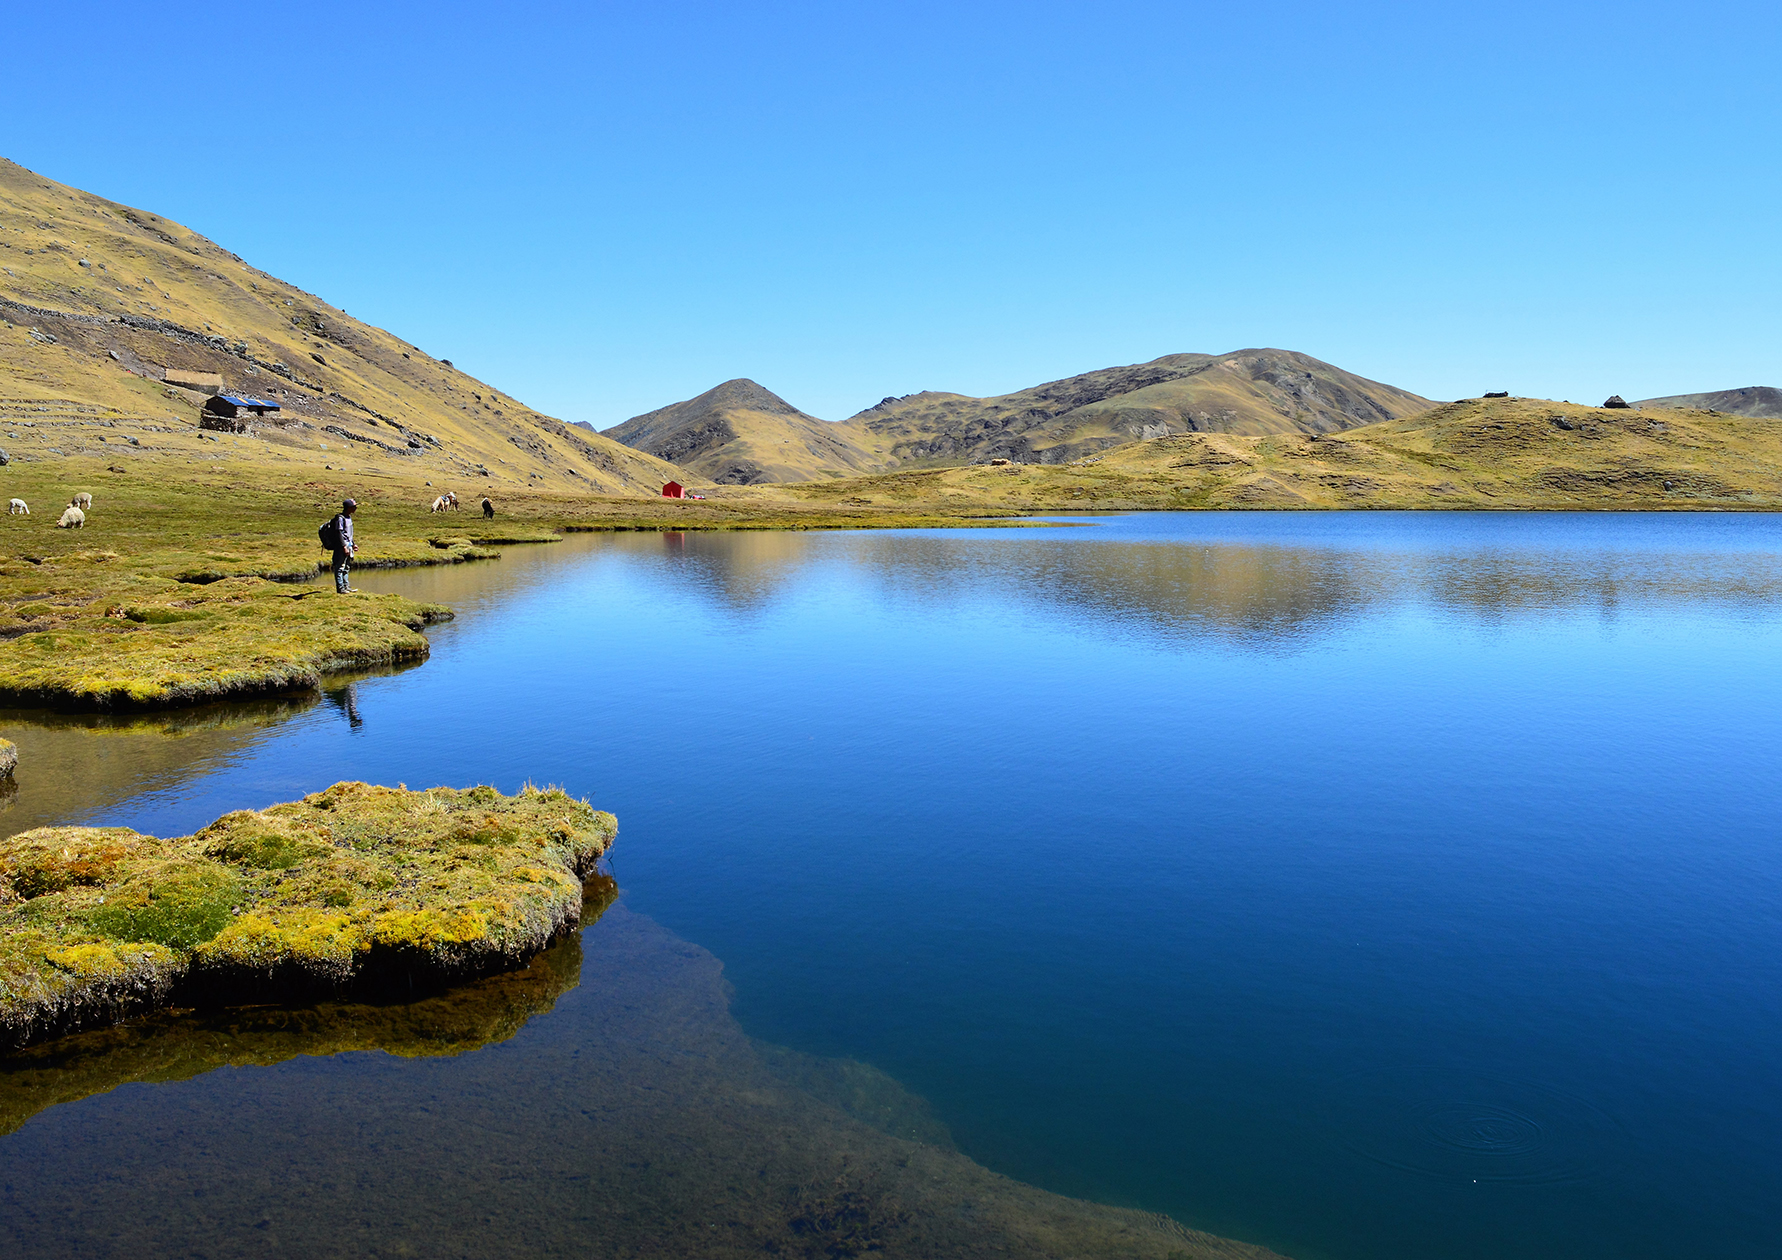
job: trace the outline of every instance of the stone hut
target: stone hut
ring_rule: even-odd
[[[269,400],[241,396],[220,394],[207,400],[201,412],[199,423],[201,429],[239,433],[247,431],[249,417],[261,418],[281,410],[280,404]]]

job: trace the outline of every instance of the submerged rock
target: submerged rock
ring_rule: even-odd
[[[18,757],[16,745],[8,740],[0,739],[0,779],[6,779],[11,777],[17,765]]]
[[[615,819],[556,789],[504,796],[489,787],[411,791],[348,782],[289,804],[229,814],[193,836],[164,840],[120,828],[46,827],[0,841],[0,1044],[19,1045],[170,1004],[202,1007],[321,994],[370,993],[507,969],[539,950],[581,916],[583,881],[617,835]]]

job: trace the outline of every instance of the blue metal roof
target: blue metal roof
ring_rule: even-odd
[[[274,401],[231,395],[218,395],[222,400],[241,408],[272,410],[281,410],[280,405]]]

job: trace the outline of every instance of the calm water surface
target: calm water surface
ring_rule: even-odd
[[[556,782],[619,814],[618,907],[584,936],[610,985],[639,932],[721,968],[742,1031],[800,1055],[863,1061],[912,1092],[978,1164],[1052,1192],[1157,1212],[1305,1260],[1782,1255],[1782,519],[1755,516],[1175,514],[1111,518],[1054,530],[590,535],[448,570],[362,575],[361,585],[453,603],[460,620],[434,631],[431,662],[220,728],[121,734],[9,724],[26,760],[4,830],[54,821],[114,822],[168,835],[350,777],[395,784]],[[552,1064],[601,1038],[599,992],[585,963],[582,988],[497,1048],[442,1061],[348,1053],[127,1089],[46,1111],[0,1144],[7,1205],[120,1193],[94,1162],[146,1168],[207,1149],[424,1148],[428,1099],[478,1098],[504,1080],[497,1129],[565,1156]],[[247,1175],[209,1187],[221,1254],[253,1248],[252,1194]],[[695,970],[709,998],[717,972],[652,958],[665,995]],[[352,1197],[318,1172],[308,1202],[325,1215]],[[47,1248],[56,1218],[40,1215],[15,1239]],[[690,1025],[665,1016],[638,1043]],[[68,767],[57,781],[33,743]]]

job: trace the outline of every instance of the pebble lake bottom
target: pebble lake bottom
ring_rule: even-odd
[[[325,695],[133,721],[4,715],[22,762],[0,829],[79,821],[173,834],[336,782],[558,784],[619,815],[615,906],[501,994],[468,1043],[436,1008],[402,1014],[279,1012],[123,1029],[81,1059],[109,1089],[23,1110],[0,1146],[0,1246],[9,1256],[150,1254],[735,1255],[1220,1254],[1217,1240],[1185,1232],[1171,1245],[1155,1215],[1302,1260],[1760,1256],[1782,1245],[1782,519],[1754,514],[1213,514],[1081,518],[1053,530],[583,535],[484,564],[355,576],[358,585],[452,603],[425,666],[335,684]],[[45,1077],[0,1067],[0,1113]]]

